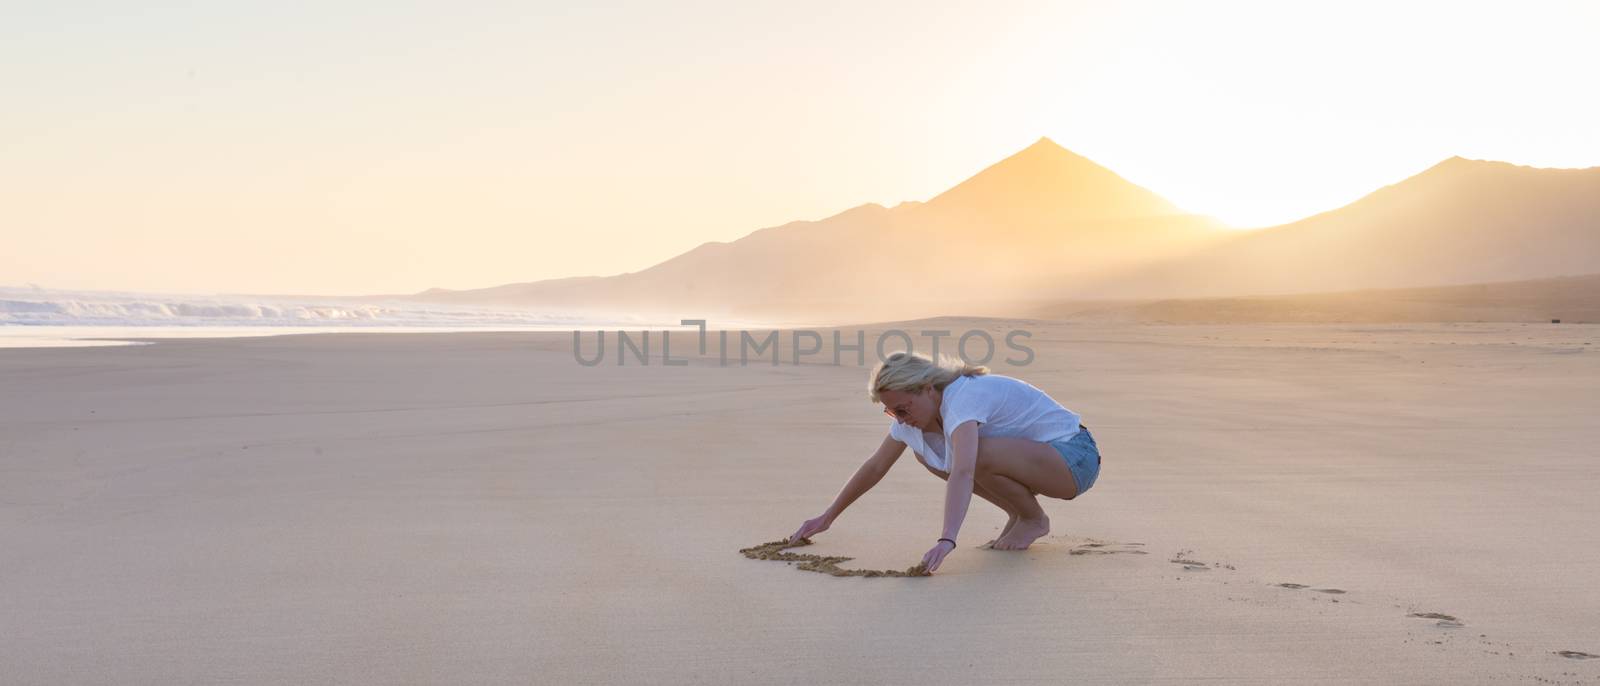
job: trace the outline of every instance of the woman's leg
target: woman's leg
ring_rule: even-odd
[[[1076,481],[1059,452],[1047,444],[1019,438],[981,437],[979,447],[975,481],[1000,498],[1018,505],[1020,518],[1010,531],[995,542],[994,549],[1026,549],[1033,541],[1049,532],[1049,520],[1035,498],[1036,494],[1068,500],[1075,498],[1078,492]]]
[[[1007,513],[1008,520],[999,537],[991,540],[979,547],[989,547],[996,543],[1000,538],[1004,538],[1021,518],[1021,510],[1018,505],[1001,498],[975,479],[974,484],[974,494],[992,503]],[[929,471],[944,480],[948,481],[948,472],[941,472],[923,464]]]

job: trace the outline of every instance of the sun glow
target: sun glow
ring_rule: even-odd
[[[1187,208],[1243,228],[1285,223],[1340,206],[1454,155],[1536,166],[1581,167],[1600,165],[1600,145],[1583,122],[1600,119],[1600,90],[1580,86],[1581,74],[1600,59],[1592,37],[1600,28],[1600,4],[1544,3],[1487,6],[1452,3],[1336,3],[1223,2],[1219,3],[1129,3],[1017,29],[997,59],[1030,68],[1008,71],[997,63],[974,68],[982,73],[1011,73],[1006,89],[1026,93],[1030,116],[995,111],[996,129],[1034,123],[1049,137]],[[1076,26],[1074,40],[1049,43],[1047,34]]]
[[[223,3],[146,10],[38,5],[0,20],[0,112],[13,136],[0,160],[0,285],[122,290],[345,294],[414,292],[430,287],[465,288],[644,269],[707,241],[733,241],[763,227],[828,216],[861,204],[927,200],[1043,135],[1186,208],[1244,228],[1278,224],[1338,207],[1454,155],[1557,168],[1600,165],[1600,91],[1589,86],[1600,57],[1600,2],[1219,2],[1073,2],[979,6],[874,1],[824,8],[764,3],[685,8],[659,3],[562,7],[518,4],[469,11],[371,2],[269,8]]]

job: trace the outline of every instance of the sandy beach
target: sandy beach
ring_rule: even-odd
[[[902,329],[1030,330],[1031,365],[989,364],[1045,390],[1092,426],[1105,458],[1097,485],[1075,501],[1042,500],[1053,531],[1024,552],[978,550],[1006,521],[1003,512],[974,497],[957,550],[928,578],[836,578],[738,552],[787,535],[823,509],[884,436],[889,420],[864,395],[868,366],[833,365],[828,348],[800,363],[725,365],[674,333],[672,355],[686,364],[578,363],[570,333],[319,334],[261,338],[166,340],[143,346],[0,350],[0,682],[12,684],[538,683],[542,684],[967,683],[1600,683],[1600,657],[1599,492],[1600,324],[1139,325],[943,319],[895,324]],[[906,569],[939,537],[945,485],[905,453],[888,477],[799,553],[852,557],[848,567]]]

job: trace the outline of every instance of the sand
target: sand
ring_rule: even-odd
[[[1346,325],[1134,326],[949,319],[904,325],[902,329],[1030,328],[1035,363],[1009,372],[1049,391],[1093,425],[1105,458],[1097,485],[1074,501],[1044,500],[1053,530],[1024,552],[977,549],[1004,525],[1004,513],[975,497],[955,549],[930,577],[838,578],[733,554],[753,541],[773,541],[820,512],[883,438],[888,419],[864,399],[865,369],[825,361],[725,367],[674,339],[688,366],[579,366],[564,334],[346,334],[158,342],[147,346],[0,351],[0,662],[6,683],[655,683],[1600,683],[1599,492],[1600,327],[1589,325]],[[909,455],[805,550],[867,570],[905,570],[940,537],[944,486]]]
[[[809,537],[792,542],[786,539],[768,542],[739,550],[741,554],[750,559],[780,561],[790,564],[800,562],[796,570],[824,573],[836,577],[920,577],[931,576],[924,563],[919,563],[904,570],[882,570],[850,569],[839,567],[840,563],[854,559],[846,556],[824,556],[781,552],[789,548],[813,544]],[[1108,548],[1106,542],[1083,543],[1067,551],[1072,555],[1129,553],[1146,555],[1146,551],[1134,547],[1143,543],[1131,543],[1122,549]],[[1185,564],[1186,569],[1206,569],[1204,563],[1176,559],[1172,561]],[[992,541],[977,548],[981,549],[992,549]],[[1296,586],[1291,584],[1282,584],[1286,586]]]
[[[1011,315],[1082,321],[1158,324],[1365,323],[1471,322],[1600,324],[1600,274],[1541,279],[1419,288],[1379,289],[1290,295],[1096,302],[1070,302],[994,305],[990,311]]]
[[[801,562],[795,569],[822,573],[837,577],[920,577],[931,576],[924,564],[919,563],[904,570],[875,570],[842,568],[837,565],[855,558],[844,556],[823,556],[781,552],[788,548],[813,544],[809,538],[803,538],[793,542],[782,540],[774,541],[739,550],[741,554],[751,559],[781,561],[788,563]]]

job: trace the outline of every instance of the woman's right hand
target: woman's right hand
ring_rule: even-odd
[[[826,530],[830,527],[831,521],[827,515],[822,515],[815,518],[805,521],[793,535],[787,541],[793,543],[803,538],[806,538]]]

